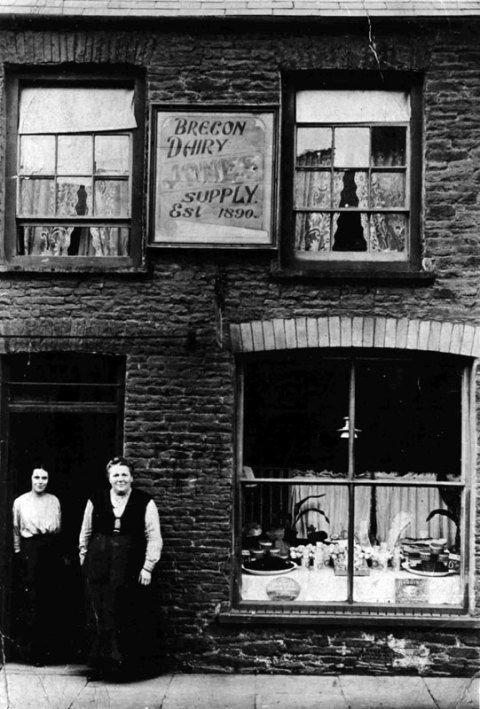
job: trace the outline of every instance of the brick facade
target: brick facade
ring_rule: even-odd
[[[353,346],[369,346],[371,337],[380,346],[442,351],[475,357],[479,355],[480,175],[480,22],[429,20],[374,24],[370,38],[367,22],[277,24],[167,24],[52,27],[39,21],[0,28],[1,87],[4,66],[108,65],[121,63],[143,68],[147,78],[147,102],[185,103],[279,104],[282,69],[319,69],[412,70],[425,72],[425,154],[423,255],[435,266],[434,283],[279,280],[270,274],[276,257],[265,253],[149,250],[146,273],[137,275],[0,273],[0,350],[5,353],[61,350],[127,354],[124,452],[136,461],[140,483],[157,498],[166,546],[155,581],[163,648],[172,666],[191,671],[320,673],[333,671],[473,675],[480,667],[480,643],[475,630],[420,628],[337,626],[220,625],[217,615],[229,600],[230,574],[234,421],[234,351],[256,350],[260,338],[265,350],[270,337],[274,348],[300,346],[300,337],[310,346],[322,346],[328,329],[330,345]],[[225,301],[220,325],[214,287],[221,276]],[[0,160],[5,156],[5,101],[1,100]],[[476,527],[477,569],[480,565],[480,508]],[[5,212],[3,180],[0,184],[0,215]]]

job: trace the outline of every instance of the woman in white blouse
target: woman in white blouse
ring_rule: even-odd
[[[13,505],[13,543],[18,577],[17,620],[19,641],[27,658],[37,664],[42,664],[50,658],[55,649],[54,628],[55,609],[58,608],[58,592],[61,568],[61,547],[60,542],[61,520],[61,509],[59,499],[46,491],[49,480],[49,473],[41,467],[34,469],[31,478],[32,490],[16,498]]]

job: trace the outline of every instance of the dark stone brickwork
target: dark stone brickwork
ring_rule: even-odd
[[[228,627],[217,624],[218,608],[229,600],[234,432],[234,360],[227,348],[221,348],[215,308],[215,278],[220,268],[225,288],[224,331],[230,322],[306,316],[350,315],[424,318],[477,324],[480,320],[479,278],[480,254],[480,23],[375,23],[369,40],[368,23],[257,25],[251,19],[247,25],[160,25],[156,27],[61,29],[19,27],[0,30],[0,66],[82,64],[131,64],[147,70],[147,102],[267,104],[280,102],[280,77],[283,69],[371,69],[425,71],[425,207],[423,255],[434,262],[437,275],[434,285],[286,283],[270,277],[271,256],[260,254],[156,251],[148,254],[150,273],[133,278],[110,275],[0,275],[0,326],[2,351],[77,350],[127,353],[125,450],[136,462],[142,485],[156,497],[161,513],[166,548],[155,579],[163,648],[173,666],[190,671],[327,673],[332,671],[393,673],[474,674],[480,667],[480,644],[475,632],[383,630],[277,627]],[[0,162],[5,163],[5,100],[0,101]],[[4,185],[0,180],[0,221],[3,225]],[[480,527],[477,523],[475,542],[479,549]]]

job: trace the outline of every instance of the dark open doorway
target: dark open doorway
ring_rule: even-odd
[[[78,537],[86,501],[93,490],[106,485],[105,463],[121,449],[122,434],[124,363],[122,358],[95,355],[55,353],[46,355],[8,357],[4,363],[5,415],[8,434],[6,465],[8,472],[8,514],[14,497],[30,490],[32,468],[42,465],[50,474],[48,490],[59,498],[62,509],[62,542],[64,561],[58,597],[58,617],[52,620],[52,630],[57,648],[57,659],[63,662],[82,659],[84,640],[84,596],[83,581],[78,559]],[[10,592],[7,596],[5,606],[10,638],[10,656],[15,659],[22,657],[22,649],[16,641],[19,636],[17,604],[10,543],[6,550],[10,572]],[[7,539],[12,540],[7,528]]]

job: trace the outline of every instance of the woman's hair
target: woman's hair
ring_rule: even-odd
[[[114,465],[122,465],[128,467],[131,475],[133,476],[134,472],[134,466],[129,460],[124,457],[120,456],[116,456],[109,461],[106,466],[107,477],[110,470]]]

